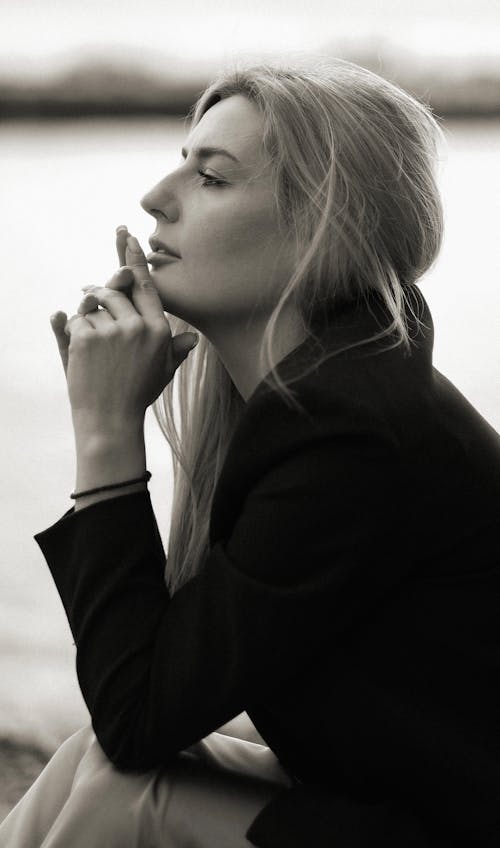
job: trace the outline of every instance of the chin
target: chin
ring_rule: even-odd
[[[190,323],[189,315],[191,314],[193,307],[192,303],[186,303],[185,293],[180,293],[172,290],[168,291],[164,281],[159,285],[155,285],[162,307],[164,312],[181,319]],[[157,282],[153,279],[154,284]]]

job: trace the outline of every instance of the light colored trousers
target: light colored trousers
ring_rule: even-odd
[[[256,815],[281,788],[293,784],[271,750],[265,745],[215,732],[179,754],[177,761],[167,768],[140,773],[125,772],[117,770],[104,754],[90,725],[75,732],[60,746],[37,779],[0,826],[0,848],[199,848],[241,848],[252,845],[244,835]]]

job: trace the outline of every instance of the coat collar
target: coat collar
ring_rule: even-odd
[[[337,352],[337,358],[344,361],[361,359],[392,350],[394,355],[402,359],[412,357],[414,362],[431,367],[434,336],[433,320],[428,305],[420,289],[415,285],[402,287],[406,306],[405,313],[412,348],[408,352],[401,344],[396,348],[397,338],[395,332],[363,344],[358,343],[375,336],[391,325],[392,319],[380,293],[373,290],[360,300],[343,303],[333,309],[314,324],[314,336],[310,335],[290,352],[275,366],[282,380],[289,379],[323,357],[327,353]],[[267,388],[266,378],[270,375],[269,371],[247,400],[247,404]]]

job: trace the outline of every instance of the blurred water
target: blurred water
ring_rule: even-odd
[[[139,208],[139,197],[165,173],[178,165],[185,133],[183,121],[168,119],[0,124],[0,218],[2,227],[0,296],[2,485],[0,492],[2,521],[0,575],[0,735],[32,741],[50,750],[88,718],[76,681],[72,637],[52,579],[33,535],[56,521],[71,505],[68,495],[75,483],[73,435],[62,367],[48,318],[58,307],[73,315],[80,301],[82,284],[105,282],[116,268],[114,229],[125,222],[146,247],[153,221]],[[447,125],[448,149],[441,165],[441,183],[446,213],[446,238],[438,263],[421,285],[433,314],[436,336],[434,362],[496,428],[500,430],[500,260],[497,248],[500,213],[500,122]],[[154,475],[149,485],[163,542],[167,548],[171,471],[169,451],[149,410],[146,422],[148,466]]]

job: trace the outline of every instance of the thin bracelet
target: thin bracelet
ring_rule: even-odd
[[[77,493],[73,492],[68,496],[72,499],[76,499],[85,495],[88,495],[111,489],[118,488],[141,482],[148,482],[151,478],[151,474],[147,469],[145,474],[141,477],[114,484],[110,484],[81,492]]]

